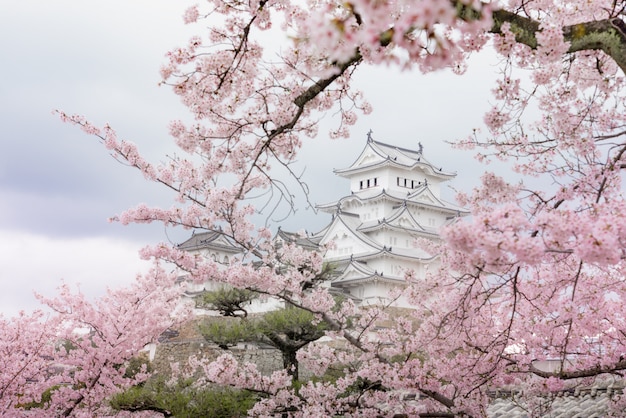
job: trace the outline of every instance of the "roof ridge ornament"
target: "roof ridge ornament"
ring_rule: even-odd
[[[372,142],[373,141],[372,134],[373,133],[372,129],[370,129],[367,134],[367,138],[368,142]]]
[[[419,154],[423,154],[423,146],[421,142],[418,142],[418,152]]]

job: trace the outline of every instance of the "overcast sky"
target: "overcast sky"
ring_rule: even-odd
[[[88,294],[98,294],[105,286],[128,282],[142,266],[135,253],[143,245],[164,241],[182,242],[189,232],[165,231],[161,225],[123,227],[106,221],[109,217],[139,203],[170,205],[169,195],[154,185],[146,183],[140,175],[114,161],[96,140],[59,121],[51,112],[56,109],[83,114],[96,124],[110,123],[121,137],[135,141],[154,162],[173,150],[167,131],[168,121],[185,116],[185,110],[167,87],[158,87],[160,66],[168,49],[183,44],[192,33],[201,33],[201,27],[184,26],[181,15],[192,0],[0,0],[0,144],[0,284],[0,312],[11,315],[34,306],[33,289],[49,294],[62,280],[79,285]],[[470,154],[452,150],[444,141],[463,138],[482,125],[482,114],[487,110],[496,69],[491,55],[474,58],[466,75],[461,77],[445,72],[427,75],[401,73],[385,68],[367,68],[357,74],[357,83],[374,107],[374,112],[353,126],[351,140],[329,141],[321,128],[319,137],[306,144],[300,159],[313,201],[321,204],[335,199],[348,190],[348,181],[333,175],[332,170],[349,166],[362,150],[369,129],[377,140],[415,149],[420,141],[429,160],[459,174],[452,186],[464,190],[475,185],[483,168],[476,165]],[[302,203],[297,217],[286,223],[285,229],[319,230],[328,219],[325,214],[316,215]],[[332,126],[331,117],[323,123]]]

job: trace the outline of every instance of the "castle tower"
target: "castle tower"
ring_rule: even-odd
[[[455,177],[454,173],[448,172],[430,162],[424,157],[421,142],[415,150],[402,148],[373,140],[370,133],[364,148],[349,168],[335,170],[336,174],[350,180],[350,194],[334,202],[318,205],[318,209],[332,214],[332,222],[312,238],[321,244],[334,243],[334,247],[325,252],[325,261],[333,266],[338,275],[330,282],[330,286],[350,295],[360,304],[380,304],[390,290],[405,283],[404,277],[406,270],[413,270],[418,278],[423,277],[428,266],[437,263],[437,258],[417,248],[414,244],[416,238],[439,239],[438,229],[455,218],[467,214],[465,210],[440,198],[441,184]],[[401,307],[406,303],[399,299],[395,305]]]

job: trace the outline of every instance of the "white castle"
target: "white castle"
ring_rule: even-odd
[[[416,247],[415,242],[416,238],[439,239],[438,229],[454,219],[467,214],[467,210],[441,199],[441,185],[457,175],[432,164],[424,157],[422,144],[418,144],[417,150],[402,148],[373,140],[370,131],[364,148],[349,168],[335,170],[336,174],[350,180],[350,193],[334,202],[318,205],[319,210],[332,214],[332,221],[318,233],[305,237],[279,230],[275,239],[297,243],[313,250],[328,246],[323,259],[332,267],[334,273],[327,283],[332,289],[348,295],[361,305],[386,303],[386,298],[392,288],[405,285],[405,272],[412,269],[416,278],[424,277],[427,267],[438,262],[437,257],[426,253]],[[207,232],[194,235],[178,248],[201,253],[225,264],[240,250],[231,241],[217,232]],[[210,283],[199,288],[190,289],[191,293],[214,288]],[[394,301],[393,306],[405,307],[406,302],[401,299]]]

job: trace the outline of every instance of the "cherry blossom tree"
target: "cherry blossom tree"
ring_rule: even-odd
[[[158,336],[169,327],[175,326],[185,313],[179,309],[179,320],[174,317],[179,301],[179,291],[172,285],[173,277],[156,267],[149,273],[138,277],[135,283],[127,288],[108,291],[107,295],[92,303],[79,292],[72,292],[67,285],[60,286],[57,298],[38,297],[47,309],[28,314],[23,313],[12,319],[0,319],[0,335],[1,368],[0,377],[0,409],[8,416],[58,416],[93,417],[107,414],[108,398],[113,394],[147,379],[148,373],[143,369],[127,374],[127,367],[146,345],[157,340]]]
[[[298,354],[300,364],[323,377],[331,367],[341,374],[295,386],[284,370],[265,377],[254,367],[225,354],[217,362],[202,364],[208,381],[249,389],[265,396],[249,413],[260,417],[281,413],[293,416],[398,416],[436,413],[469,416],[485,416],[491,390],[504,387],[521,390],[530,410],[537,395],[618,377],[625,368],[626,337],[624,325],[624,241],[626,237],[621,180],[625,145],[624,71],[626,67],[625,2],[618,0],[512,0],[497,2],[430,0],[316,2],[211,0],[184,13],[186,22],[209,25],[205,35],[192,38],[187,46],[171,51],[162,70],[163,83],[171,86],[194,116],[194,123],[172,122],[170,131],[183,154],[156,166],[145,160],[131,142],[119,140],[111,127],[96,128],[81,116],[60,115],[100,139],[113,155],[174,192],[179,203],[168,209],[139,206],[118,216],[120,223],[155,222],[203,230],[222,230],[245,250],[226,271],[211,260],[188,254],[166,243],[146,248],[142,255],[174,263],[197,281],[213,280],[275,297],[310,312],[327,327],[327,335],[345,345],[310,344]],[[462,74],[468,55],[493,47],[501,56],[501,76],[494,84],[495,107],[484,117],[489,132],[476,132],[457,146],[476,149],[479,158],[509,160],[524,180],[511,184],[494,174],[486,174],[477,190],[458,197],[472,212],[471,220],[455,222],[442,231],[446,244],[419,243],[440,256],[441,267],[422,282],[408,275],[406,292],[416,305],[413,313],[394,318],[396,326],[382,329],[376,325],[389,322],[390,311],[383,306],[359,309],[348,300],[334,310],[334,300],[316,278],[322,266],[321,255],[292,245],[272,246],[270,229],[253,225],[250,217],[263,207],[273,208],[277,200],[293,206],[293,195],[273,173],[279,167],[290,171],[303,140],[316,135],[319,114],[337,108],[340,115],[333,137],[346,137],[359,112],[372,111],[361,93],[351,88],[351,76],[364,64],[391,64],[417,73],[450,68]],[[524,116],[531,107],[541,110],[541,117],[533,121]],[[419,394],[418,400],[406,401],[406,393]]]

